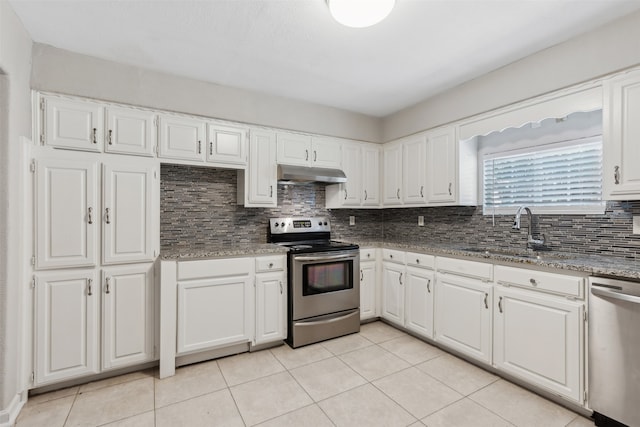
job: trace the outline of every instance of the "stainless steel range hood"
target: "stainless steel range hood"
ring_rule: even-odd
[[[318,168],[286,165],[278,165],[278,182],[294,184],[299,183],[318,182],[331,184],[338,183],[344,183],[347,181],[345,173],[339,169]]]

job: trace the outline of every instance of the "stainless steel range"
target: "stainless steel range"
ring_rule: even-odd
[[[288,332],[287,343],[293,348],[356,332],[360,330],[359,295],[359,246],[352,244],[330,240],[330,219],[323,217],[311,218],[270,218],[269,241],[283,245],[288,247]]]

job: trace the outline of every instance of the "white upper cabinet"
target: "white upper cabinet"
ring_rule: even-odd
[[[385,144],[383,151],[383,200],[384,206],[396,206],[402,204],[402,177],[403,171],[402,166],[403,148],[402,144],[398,142]]]
[[[603,175],[604,191],[603,198],[613,200],[636,200],[640,198],[640,146],[640,70],[613,79],[605,83],[605,99],[603,113],[603,130],[604,134],[603,157]]]
[[[106,136],[105,151],[111,153],[126,154],[146,156],[154,156],[154,150],[157,138],[156,116],[153,112],[122,107],[108,106],[106,110],[107,123]]]
[[[104,139],[104,108],[99,104],[87,101],[71,100],[55,97],[42,97],[40,102],[42,115],[41,119],[41,140],[44,144],[59,148],[98,152],[102,151]]]
[[[426,140],[424,135],[418,135],[408,139],[403,142],[403,155],[402,168],[403,182],[402,180],[403,195],[402,199],[405,204],[423,205],[427,202],[426,175]]]
[[[247,165],[247,131],[244,129],[214,124],[209,124],[207,127],[208,140],[207,153],[207,161],[215,163],[243,166]]]
[[[112,264],[151,261],[154,259],[154,217],[159,215],[159,204],[154,190],[157,177],[155,162],[139,159],[134,162],[124,162],[120,159],[117,161],[110,161],[103,164],[103,204],[102,208],[103,264]]]
[[[98,163],[74,156],[68,159],[42,159],[36,161],[36,191],[35,195],[36,213],[36,264],[36,269],[90,266],[96,265],[96,247],[100,224],[100,217],[97,186],[98,182]]]
[[[204,120],[195,118],[170,115],[159,115],[159,122],[160,130],[159,153],[159,157],[181,160],[203,161],[205,158],[206,142],[205,138],[206,130],[206,123]]]
[[[456,147],[458,143],[455,138],[455,131],[453,127],[448,127],[432,132],[427,135],[427,153],[428,165],[427,170],[428,176],[427,180],[429,189],[428,199],[430,203],[452,203],[456,201],[457,197],[457,185],[456,174],[457,166]]]
[[[378,207],[380,203],[380,160],[381,146],[377,144],[352,141],[343,141],[342,146],[342,168],[347,178],[346,183],[331,185],[326,186],[326,200],[328,208],[353,207]]]
[[[277,176],[276,143],[275,132],[260,130],[252,130],[250,134],[249,151],[249,164],[246,170],[238,171],[238,182],[237,186],[238,194],[238,204],[248,207],[277,207]]]
[[[380,206],[380,170],[381,166],[380,162],[381,150],[380,144],[366,143],[362,145],[362,204],[365,206]]]
[[[340,142],[334,139],[284,132],[277,132],[277,163],[282,164],[326,168],[336,168],[340,167],[341,161],[341,146]]]
[[[343,147],[343,170],[347,178],[347,182],[341,185],[344,193],[343,200],[341,201],[343,206],[358,206],[361,204],[362,172],[362,164],[361,147],[359,143],[346,143]]]

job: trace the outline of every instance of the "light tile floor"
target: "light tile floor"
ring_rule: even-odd
[[[152,427],[197,426],[426,426],[457,426],[580,427],[593,426],[593,422],[530,392],[381,322],[363,325],[360,333],[293,350],[286,345],[254,353],[247,353],[179,368],[174,376],[160,381],[156,368],[31,397],[17,420],[17,427],[108,426]]]

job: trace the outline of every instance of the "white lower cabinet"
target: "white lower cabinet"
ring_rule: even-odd
[[[434,275],[433,271],[409,266],[406,270],[405,301],[405,327],[415,332],[424,337],[433,338],[434,308]]]
[[[480,280],[449,274],[439,273],[437,277],[436,296],[435,339],[446,346],[486,363],[491,364],[492,332],[491,328],[492,314],[492,299],[493,285]]]
[[[256,259],[255,296],[256,320],[254,344],[258,345],[285,339],[287,334],[287,285],[285,268],[287,259],[283,256],[261,257]]]
[[[404,264],[398,264],[390,262],[383,262],[382,271],[382,293],[381,316],[385,319],[400,326],[404,326],[404,288],[403,283],[405,272]]]
[[[82,270],[47,272],[35,274],[35,385],[42,385],[99,372],[99,309],[100,289],[95,269]]]
[[[377,287],[377,275],[376,249],[360,249],[360,320],[367,320],[377,317],[376,301]]]
[[[102,369],[109,369],[132,365],[149,361],[154,359],[154,295],[153,264],[148,264],[103,268],[102,275]]]

